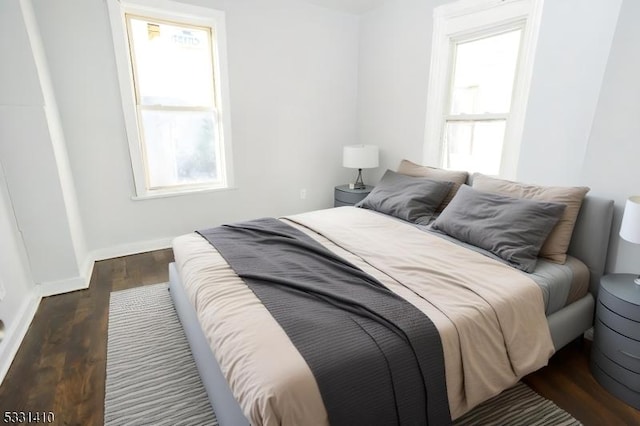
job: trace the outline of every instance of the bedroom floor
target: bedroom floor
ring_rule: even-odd
[[[0,413],[7,411],[54,411],[57,425],[101,425],[104,417],[104,398],[109,292],[168,281],[167,264],[173,260],[172,250],[168,249],[96,262],[89,289],[43,299],[34,320],[0,389]],[[585,425],[640,425],[640,412],[622,403],[603,389],[591,376],[588,366],[590,343],[583,344],[571,344],[557,353],[546,367],[526,377],[524,381],[539,393],[569,412]]]

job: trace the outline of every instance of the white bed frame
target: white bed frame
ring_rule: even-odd
[[[579,337],[593,325],[594,302],[597,298],[600,278],[604,272],[613,214],[613,201],[595,197],[587,196],[584,201],[579,214],[569,250],[569,254],[579,259],[588,266],[591,274],[589,294],[547,317],[554,346],[557,350]],[[246,426],[250,424],[233,395],[210,348],[209,342],[201,328],[194,309],[190,303],[174,263],[169,265],[170,291],[177,312],[186,334],[200,375],[210,401],[221,426]]]

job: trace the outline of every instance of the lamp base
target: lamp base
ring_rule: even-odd
[[[361,190],[366,188],[366,187],[363,181],[362,174],[362,169],[358,169],[358,175],[356,180],[355,183],[349,185],[350,189],[354,189]]]

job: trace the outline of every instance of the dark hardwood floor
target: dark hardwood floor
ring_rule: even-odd
[[[523,381],[544,397],[551,400],[571,414],[585,425],[640,425],[640,412],[616,398],[599,385],[589,371],[589,355],[591,347],[591,341],[585,340],[579,343],[573,343],[557,352],[550,361],[548,366],[536,372],[525,377]]]
[[[0,415],[7,411],[54,412],[56,425],[102,425],[104,416],[104,401],[109,292],[168,281],[168,265],[173,259],[173,252],[169,249],[96,262],[89,289],[51,297],[44,298],[12,365],[0,388]]]
[[[99,425],[103,422],[109,292],[168,281],[167,265],[174,259],[170,249],[96,262],[89,289],[43,299],[34,320],[6,377],[0,388],[0,416],[6,411],[53,411],[58,425]],[[552,400],[586,425],[640,425],[640,412],[622,403],[599,386],[590,374],[588,366],[590,344],[586,342],[582,344],[571,344],[557,353],[546,367],[526,377],[524,381],[539,393]]]

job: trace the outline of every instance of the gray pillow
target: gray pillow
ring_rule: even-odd
[[[437,208],[449,192],[452,182],[439,181],[427,178],[407,176],[387,170],[380,181],[366,198],[359,202],[356,206],[384,213],[410,222],[427,225]]]
[[[510,197],[473,189],[464,184],[450,203],[432,225],[432,229],[444,233],[462,241],[484,249],[507,261],[515,267],[527,272],[533,272],[540,249],[551,231],[562,215],[566,206],[559,203],[537,201]]]

